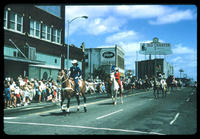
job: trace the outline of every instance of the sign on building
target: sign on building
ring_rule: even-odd
[[[171,45],[170,43],[163,43],[159,42],[159,40],[156,36],[154,39],[153,37],[153,42],[147,43],[140,43],[140,49],[139,53],[141,54],[150,55],[167,55],[172,54]]]
[[[115,49],[102,49],[101,52],[101,64],[104,65],[112,65],[110,64],[115,65],[115,58],[116,54],[115,53]]]

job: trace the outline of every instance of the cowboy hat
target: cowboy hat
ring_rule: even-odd
[[[117,68],[116,66],[115,70],[119,70],[118,66]]]
[[[73,60],[72,63],[73,64],[77,64],[79,62],[77,60]]]

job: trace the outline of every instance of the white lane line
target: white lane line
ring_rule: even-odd
[[[149,134],[162,135],[166,135],[165,134],[154,132],[147,132],[135,130],[118,129],[106,128],[91,127],[85,126],[67,125],[60,125],[52,124],[38,123],[34,123],[20,122],[16,122],[6,121],[3,123],[17,124],[28,125],[43,126],[50,126],[59,127],[63,127],[78,128],[86,129],[101,130],[111,131],[126,132],[134,133]]]
[[[189,102],[190,100],[190,98],[186,98],[188,99],[185,101]]]
[[[31,107],[22,109],[22,110],[26,110],[35,109],[44,108],[44,106],[39,106],[35,107]]]
[[[170,126],[171,125],[175,122],[178,117],[180,113],[177,113],[173,120],[170,122]]]
[[[7,120],[19,118],[20,117],[4,117],[4,120]]]
[[[119,110],[108,114],[95,118],[98,119],[96,120],[101,119],[108,116],[112,115],[121,111],[123,111],[123,109],[121,109]]]

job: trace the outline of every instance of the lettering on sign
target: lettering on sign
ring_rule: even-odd
[[[114,57],[114,53],[109,51],[105,52],[101,55],[105,58],[110,58]]]

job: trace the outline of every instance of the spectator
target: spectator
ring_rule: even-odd
[[[26,105],[30,104],[35,98],[39,103],[42,101],[47,101],[47,98],[53,102],[55,102],[58,100],[60,100],[60,96],[61,86],[54,81],[52,77],[46,82],[45,80],[38,81],[37,79],[31,79],[29,83],[28,76],[26,76],[24,80],[20,74],[18,78],[16,78],[16,82],[11,78],[9,77],[5,78],[4,85],[4,98],[5,108],[9,107],[13,107],[22,106],[23,102],[25,107]]]
[[[28,81],[28,76],[26,76],[24,80],[25,83],[28,83],[29,79]]]
[[[47,94],[45,81],[44,80],[39,82],[41,82],[41,99],[42,101],[46,101],[47,99]]]
[[[16,107],[16,102],[15,89],[16,84],[15,83],[12,77],[10,80],[10,87],[11,101],[11,105],[15,107]]]
[[[4,83],[5,90],[4,91],[5,95],[4,93],[5,100],[5,104],[6,108],[12,107],[11,104],[11,100],[10,87],[9,89],[10,83],[6,80],[5,81],[5,85]]]
[[[57,88],[55,82],[53,80],[52,84],[53,94],[53,98],[52,102],[56,102],[57,100]]]
[[[33,79],[31,79],[31,82],[28,82],[29,96],[29,101],[30,99],[29,104],[30,104],[33,99],[35,90],[34,87]]]
[[[40,104],[41,100],[41,96],[43,94],[41,94],[43,89],[42,86],[42,81],[39,81],[39,84],[37,92],[38,97],[38,101]]]
[[[30,97],[29,99],[30,95],[29,93],[30,91],[27,84],[25,85],[24,86],[24,103],[25,101],[24,106],[25,106],[29,104],[30,102]]]
[[[20,106],[21,104],[21,98],[20,94],[21,88],[20,90],[19,86],[16,86],[15,90],[16,102],[17,106]]]

